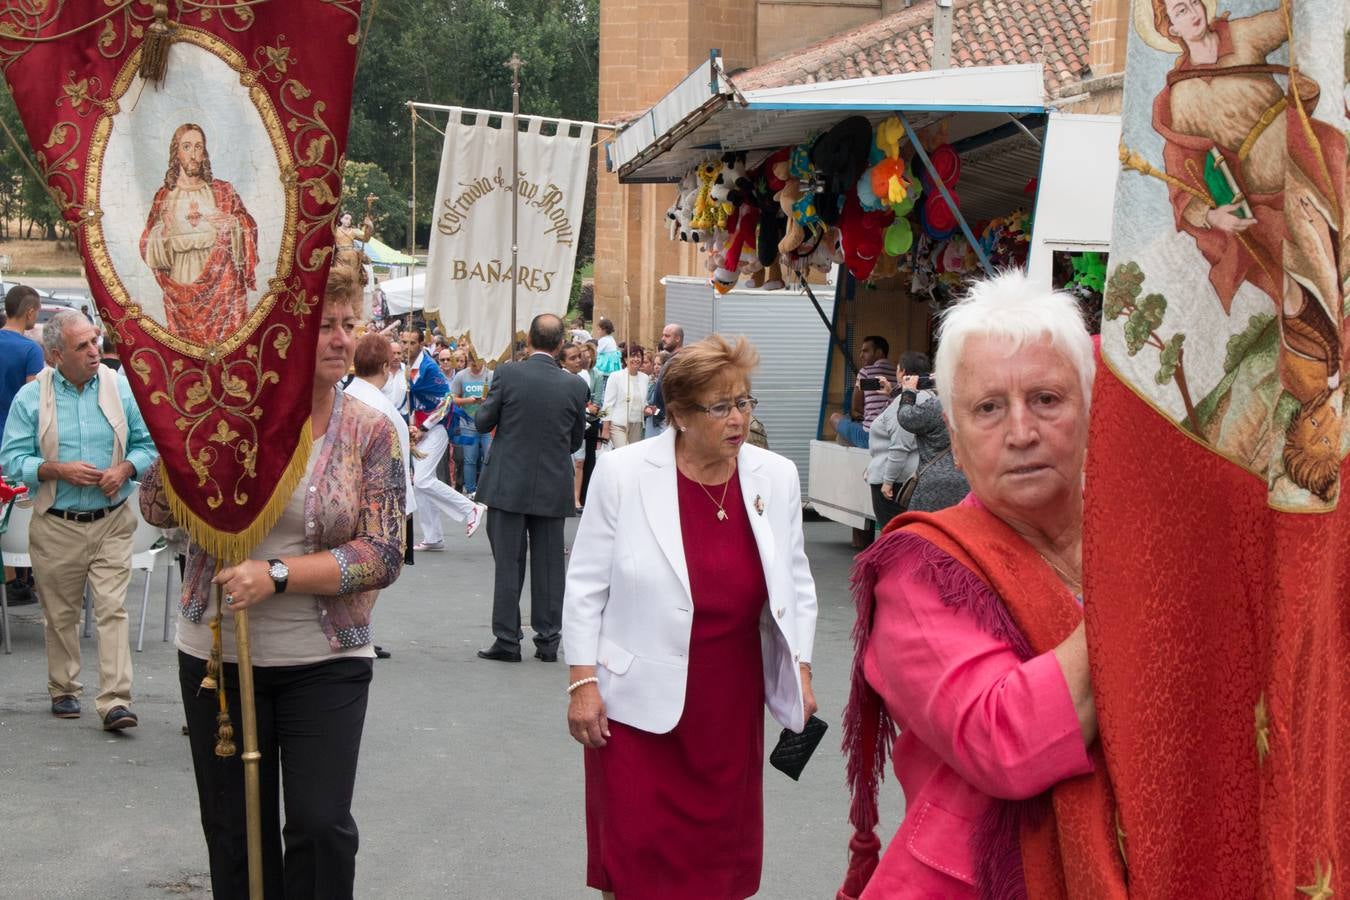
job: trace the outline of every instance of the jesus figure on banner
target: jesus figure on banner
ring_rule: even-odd
[[[258,229],[231,183],[213,178],[203,128],[190,122],[176,128],[170,144],[168,168],[163,186],[156,193],[140,244],[141,255],[164,292],[165,319],[168,330],[177,337],[204,347],[224,340],[242,325],[247,315],[247,292],[255,287]]]

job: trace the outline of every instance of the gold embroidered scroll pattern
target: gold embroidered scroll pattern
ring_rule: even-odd
[[[78,194],[78,185],[73,173],[79,171],[79,162],[76,155],[83,142],[83,132],[78,122],[62,120],[55,124],[42,148],[35,152],[38,167],[53,199],[73,227],[77,229],[97,219],[97,213],[86,206],[76,203],[74,199]]]
[[[0,12],[0,70],[5,70],[36,45],[53,42],[94,27],[100,28],[95,45],[105,59],[114,59],[123,53],[130,38],[143,36],[143,23],[153,19],[153,0],[103,0],[104,11],[85,20],[57,31],[49,31],[62,16],[66,8],[66,0],[7,0]]]
[[[229,490],[230,500],[240,507],[250,502],[245,482],[255,481],[259,441],[258,420],[264,415],[260,399],[266,385],[280,383],[279,371],[264,364],[262,354],[269,351],[283,364],[293,340],[290,327],[276,322],[264,331],[259,342],[247,345],[244,357],[216,365],[189,365],[180,357],[170,362],[155,348],[141,348],[132,353],[130,367],[146,386],[156,383],[165,385],[150,392],[151,405],[167,404],[176,415],[175,426],[183,436],[185,456],[210,509],[218,509],[225,501],[226,488],[212,475],[222,452],[230,452],[243,470]]]
[[[360,0],[320,0],[320,1],[352,16],[354,31],[347,38],[348,43],[354,46],[360,41],[360,13],[359,8]]]
[[[308,112],[300,107],[313,93],[296,79],[290,79],[283,84],[280,94],[281,106],[290,115],[285,124],[292,136],[291,143],[296,165],[282,170],[283,180],[294,181],[298,193],[300,212],[297,228],[299,243],[296,254],[297,263],[305,272],[321,270],[332,252],[332,228],[338,212],[337,203],[345,157],[336,152],[338,141],[332,129],[322,118],[327,106],[322,100],[313,102]],[[310,174],[302,176],[301,169],[310,169]]]

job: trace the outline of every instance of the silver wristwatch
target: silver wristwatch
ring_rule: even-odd
[[[286,592],[289,575],[289,570],[286,564],[279,559],[270,559],[268,573],[269,577],[273,580],[275,592],[279,594]]]

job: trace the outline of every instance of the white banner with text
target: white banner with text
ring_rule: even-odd
[[[541,313],[565,314],[570,296],[583,211],[593,132],[592,124],[563,122],[552,135],[542,131],[554,127],[535,117],[520,116],[519,153],[518,265],[512,266],[511,225],[513,195],[511,115],[454,109],[449,116],[433,213],[426,286],[425,312],[438,316],[446,335],[467,336],[480,356],[491,361],[507,353],[512,342],[511,289],[517,283],[516,333],[526,331],[532,318]]]

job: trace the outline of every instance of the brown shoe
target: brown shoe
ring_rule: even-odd
[[[138,726],[138,719],[136,715],[124,706],[115,706],[103,717],[103,730],[108,731],[117,731]]]
[[[51,711],[54,717],[69,719],[79,718],[81,714],[81,709],[77,698],[72,695],[60,695],[51,699]]]

